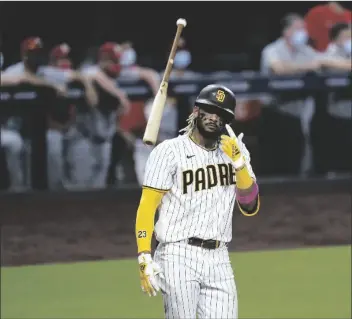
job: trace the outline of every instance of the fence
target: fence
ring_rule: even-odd
[[[312,136],[315,141],[311,144],[317,145],[313,161],[315,168],[324,167],[321,171],[325,173],[329,171],[329,167],[319,161],[324,157],[324,146],[318,141],[326,137],[326,109],[329,92],[342,92],[345,96],[351,93],[351,74],[308,74],[304,76],[289,77],[277,76],[268,78],[252,72],[238,74],[228,73],[218,73],[198,75],[186,80],[171,80],[169,88],[169,96],[176,99],[178,110],[177,126],[182,128],[190,111],[192,101],[201,88],[210,83],[220,83],[226,85],[235,92],[240,100],[249,101],[260,101],[267,100],[276,95],[287,95],[291,98],[301,98],[312,97],[317,108],[315,113],[311,115],[309,126],[313,123]],[[82,103],[84,91],[77,83],[73,83],[69,88],[67,97],[59,103],[53,92],[47,88],[35,87],[28,84],[22,84],[18,86],[1,88],[1,101],[0,116],[23,116],[30,125],[31,145],[31,180],[33,189],[47,189],[47,165],[45,133],[47,126],[47,119],[48,105],[60,107],[73,103],[77,105]],[[243,131],[246,137],[245,141],[252,154],[252,162],[258,176],[273,175],[285,175],[285,162],[281,172],[273,162],[276,155],[271,153],[280,152],[280,145],[275,145],[279,138],[281,144],[285,144],[284,137],[280,136],[280,129],[285,129],[279,120],[272,125],[268,123],[273,114],[269,112],[264,122],[258,112],[253,120],[245,121],[237,120],[234,126],[237,132]],[[143,109],[146,99],[151,98],[151,91],[145,83],[123,80],[119,80],[119,84],[127,93],[133,102],[132,112],[121,120],[121,126],[130,131],[142,131],[144,124]],[[265,136],[277,136],[276,141],[262,140]],[[297,176],[298,172],[294,169],[289,174]],[[265,113],[268,108],[262,108],[260,112]],[[347,148],[345,152],[349,154],[352,150]],[[271,102],[271,106],[280,107]],[[136,179],[131,178],[132,182],[136,183]],[[293,163],[296,168],[297,163]]]

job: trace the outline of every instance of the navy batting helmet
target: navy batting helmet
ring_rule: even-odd
[[[195,105],[201,108],[210,109],[210,107],[215,109],[229,124],[234,118],[234,112],[236,105],[236,99],[234,94],[231,90],[226,87],[222,85],[215,84],[211,84],[203,88],[196,99]]]

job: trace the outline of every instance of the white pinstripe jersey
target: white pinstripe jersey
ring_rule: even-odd
[[[221,149],[207,150],[197,144],[186,134],[163,142],[153,149],[147,161],[143,186],[168,191],[164,196],[159,207],[159,218],[155,226],[156,239],[161,242],[176,242],[192,237],[230,242],[232,238],[232,218],[235,201],[235,172],[230,160]],[[255,178],[250,162],[249,153],[244,144],[240,143],[250,174]]]

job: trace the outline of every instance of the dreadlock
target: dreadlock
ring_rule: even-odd
[[[179,132],[185,132],[187,134],[191,133],[195,127],[196,120],[196,116],[195,113],[192,112],[189,116],[187,120],[187,126],[181,129]]]

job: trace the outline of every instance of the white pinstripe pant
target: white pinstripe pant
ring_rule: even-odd
[[[211,250],[189,245],[185,242],[159,244],[155,252],[154,259],[163,269],[165,279],[160,281],[160,285],[163,296],[165,314],[166,318],[225,318],[238,319],[238,307],[237,292],[232,267],[230,261],[227,247],[221,246],[217,249]]]

